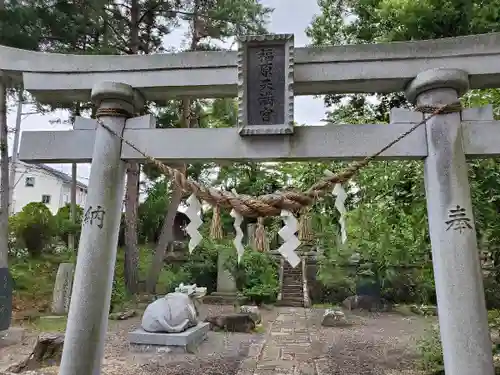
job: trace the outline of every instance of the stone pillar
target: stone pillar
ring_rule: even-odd
[[[97,126],[96,137],[90,174],[89,185],[78,252],[73,289],[59,375],[99,375],[106,334],[117,248],[120,219],[124,195],[125,164],[121,159],[122,141],[102,126]],[[109,108],[120,110],[122,114],[102,115],[99,120],[119,135],[123,133],[127,113],[132,115],[143,102],[131,86],[120,83],[104,82],[93,87],[91,98],[93,103],[101,109]]]
[[[433,265],[438,305],[440,330],[446,374],[459,375],[481,374],[490,375],[494,373],[481,270],[468,179],[468,170],[462,143],[461,113],[450,113],[435,116],[427,121],[426,126],[428,155],[425,161],[425,183],[430,236],[432,247]],[[408,86],[406,92],[408,99],[419,106],[439,106],[455,102],[468,90],[468,73],[454,69],[438,69],[422,72]]]

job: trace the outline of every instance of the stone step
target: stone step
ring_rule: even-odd
[[[281,292],[281,294],[283,297],[284,298],[302,298],[303,296],[304,295],[300,292],[286,292],[285,291]]]
[[[303,307],[304,305],[303,301],[287,300],[280,300],[282,301],[277,301],[276,305],[279,306],[300,307]]]
[[[284,283],[282,287],[283,288],[302,289],[302,283]]]
[[[303,296],[301,295],[282,295],[282,300],[295,301],[303,301]]]
[[[284,283],[289,282],[300,282],[301,284],[302,280],[302,277],[293,277],[287,276],[289,277],[284,277],[283,280]]]

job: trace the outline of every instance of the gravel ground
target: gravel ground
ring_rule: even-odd
[[[315,353],[316,361],[316,369],[319,374],[334,375],[414,375],[422,373],[414,369],[417,356],[415,350],[416,341],[425,331],[433,320],[416,316],[406,317],[396,314],[382,314],[378,316],[362,315],[355,315],[351,318],[355,321],[355,325],[346,329],[334,330],[321,328],[318,323],[321,319],[313,317],[318,315],[319,311],[311,311],[311,324],[309,328],[313,342],[319,350]]]
[[[188,354],[153,353],[138,353],[130,351],[127,337],[128,333],[140,326],[140,317],[135,317],[124,321],[110,321],[106,342],[105,357],[103,361],[103,375],[201,375],[236,374],[240,363],[247,356],[250,345],[263,340],[265,335],[261,333],[250,334],[209,332],[208,338],[198,349],[196,356]],[[35,332],[27,332],[26,337],[22,343],[4,348],[0,348],[0,370],[16,363],[30,353],[37,336]],[[234,311],[233,306],[203,305],[200,310],[200,319],[202,320],[208,315],[225,313]],[[262,310],[262,315],[264,327],[275,318],[277,311]],[[48,375],[57,374],[57,368],[48,368],[36,372],[37,375]]]
[[[325,328],[320,325],[323,310],[309,309],[300,314],[305,318],[299,321],[284,308],[276,308],[271,311],[262,310],[264,326],[268,331],[258,334],[246,334],[209,332],[209,339],[201,345],[196,355],[161,353],[136,353],[129,350],[127,336],[128,332],[138,327],[141,318],[137,317],[124,321],[110,321],[102,370],[102,375],[230,375],[277,374],[275,370],[267,369],[242,371],[240,367],[244,360],[255,359],[255,364],[261,363],[266,357],[265,353],[269,354],[269,364],[272,364],[273,342],[278,343],[288,337],[293,344],[295,334],[309,339],[310,344],[306,347],[295,344],[302,352],[293,353],[293,345],[276,350],[280,363],[288,364],[294,375],[414,375],[421,374],[413,370],[414,352],[414,339],[422,334],[429,322],[420,317],[404,317],[397,315],[385,314],[378,317],[358,316],[354,327],[342,328]],[[5,348],[0,348],[0,369],[17,362],[30,352],[37,333],[30,333],[22,343]],[[232,306],[204,305],[200,313],[202,320],[206,315],[234,311]],[[56,375],[59,368],[55,367],[24,374],[29,375]],[[294,328],[287,328],[286,318],[290,320]],[[271,331],[278,332],[273,340]]]

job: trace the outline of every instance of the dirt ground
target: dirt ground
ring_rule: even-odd
[[[110,321],[102,370],[102,375],[220,375],[266,375],[270,374],[317,375],[351,374],[366,375],[415,375],[420,373],[413,371],[415,339],[422,335],[431,322],[426,318],[414,316],[409,317],[393,314],[384,314],[376,317],[367,315],[353,317],[355,324],[350,328],[321,327],[322,309],[283,308],[262,311],[264,329],[260,333],[248,334],[210,332],[208,339],[199,348],[197,354],[137,353],[129,350],[127,333],[140,325],[140,316],[124,321]],[[38,333],[27,330],[23,341],[13,345],[0,348],[0,371],[21,360],[30,353]],[[204,305],[200,312],[202,320],[207,315],[234,311],[232,306]],[[32,374],[42,375],[57,374],[57,368],[38,370]]]

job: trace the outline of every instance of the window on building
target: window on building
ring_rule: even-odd
[[[34,187],[35,183],[35,178],[33,177],[26,177],[25,182],[25,186],[28,187]]]
[[[50,204],[51,198],[51,196],[49,195],[42,195],[42,203],[46,204]]]

